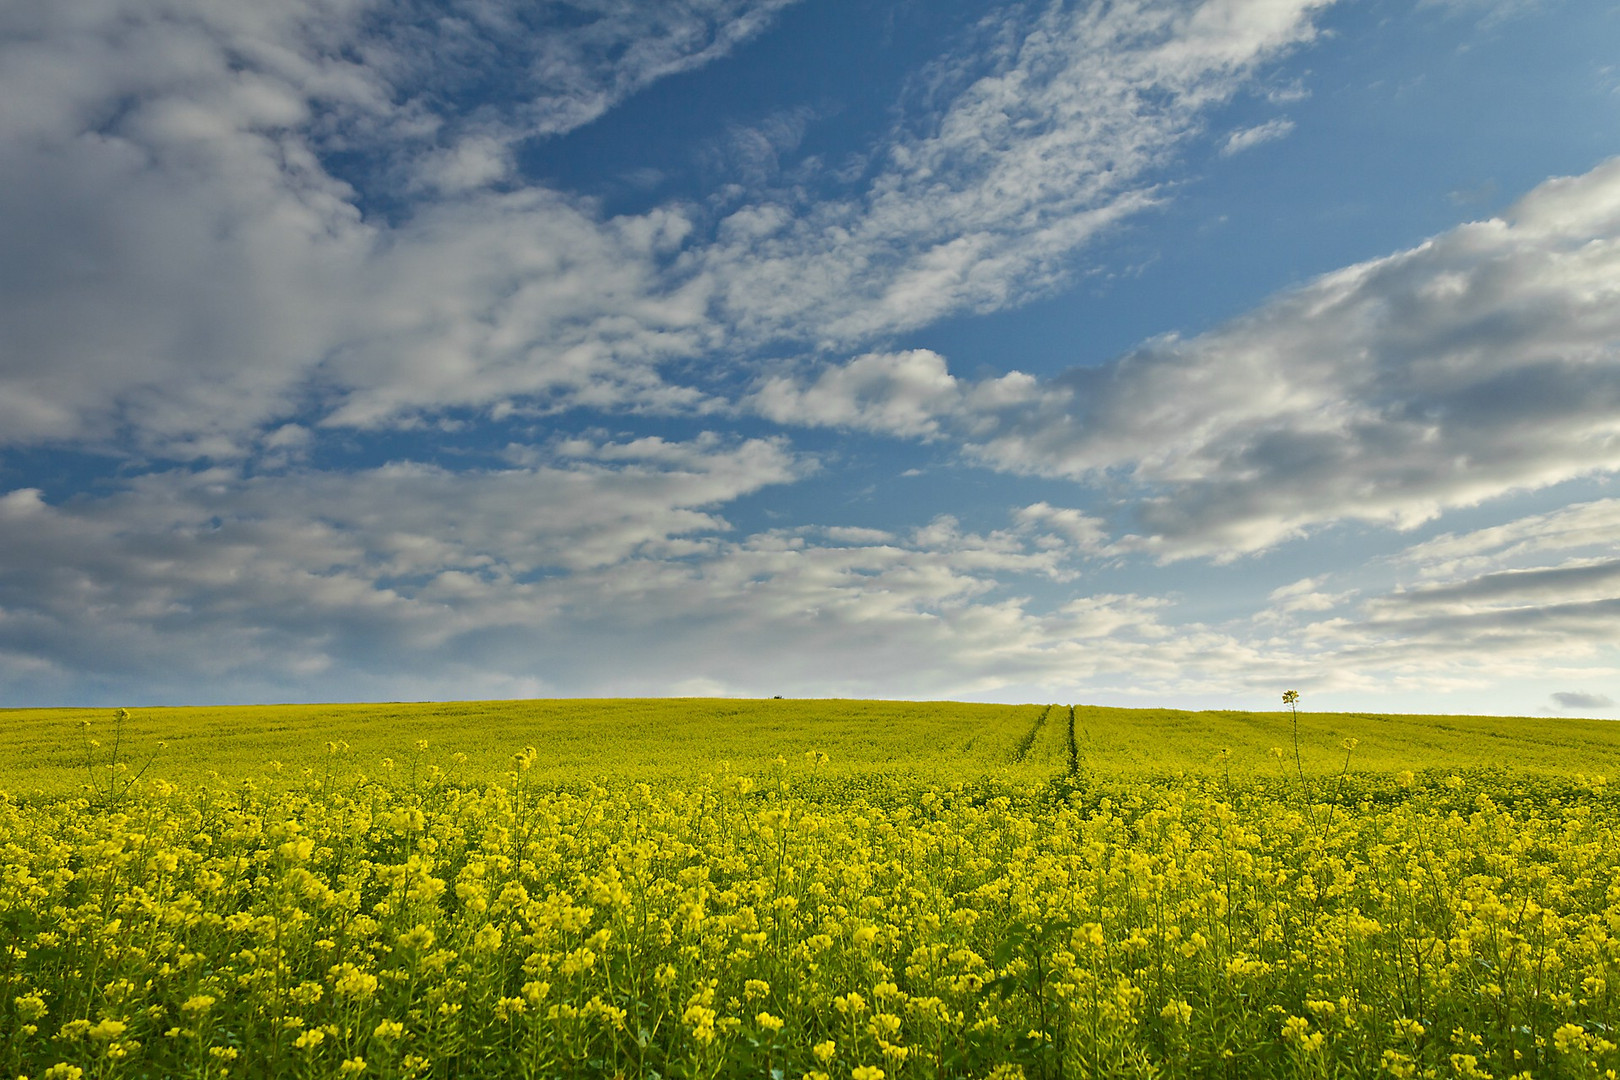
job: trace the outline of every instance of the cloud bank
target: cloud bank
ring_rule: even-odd
[[[1611,545],[1620,510],[1603,498],[1470,531],[1428,535],[1364,565],[1266,580],[1247,605],[1200,605],[1153,576],[1193,562],[1248,563],[1328,529],[1411,532],[1459,508],[1613,475],[1620,457],[1620,160],[1539,186],[1503,214],[1306,282],[1203,334],[1156,337],[1110,363],[1043,378],[1013,370],[964,379],[943,351],[901,347],[906,332],[955,316],[1008,310],[1073,283],[1097,238],[1173,198],[1172,167],[1277,60],[1317,39],[1315,0],[1155,0],[989,9],[964,48],[915,73],[886,128],[836,167],[798,149],[820,117],[808,106],[723,132],[735,147],[713,192],[623,212],[524,173],[525,150],[567,139],[665,78],[701,70],[768,32],[790,0],[544,3],[329,0],[61,4],[22,0],[0,12],[0,450],[103,455],[107,474],[62,492],[25,480],[0,492],[0,674],[10,701],[184,698],[202,684],[235,699],[669,691],[934,695],[1225,694],[1286,682],[1309,689],[1477,685],[1482,678],[1543,679],[1536,700],[1593,710],[1613,675],[1620,573]],[[775,517],[766,497],[816,482],[850,447],[809,452],[815,427],[925,445],[942,468],[999,484],[994,504],[941,504],[880,528],[829,504]],[[1295,119],[1275,118],[1210,138],[1212,163],[1290,135]],[[345,467],[341,448],[410,447]],[[514,441],[465,454],[451,433]]]

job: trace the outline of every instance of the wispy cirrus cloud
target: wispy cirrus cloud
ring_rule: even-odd
[[[1293,131],[1295,124],[1286,118],[1276,118],[1264,123],[1232,132],[1221,146],[1221,156],[1229,157],[1266,142],[1274,141],[1285,137]]]
[[[1027,23],[1020,8],[1003,9],[985,21],[998,45],[983,55],[941,61],[932,75],[946,99],[917,117],[874,155],[875,162],[859,193],[806,206],[783,200],[745,205],[723,223],[719,243],[703,257],[719,283],[720,318],[745,338],[806,340],[832,350],[955,314],[1013,307],[1067,279],[1073,254],[1101,232],[1164,199],[1154,174],[1204,122],[1204,114],[1248,83],[1262,64],[1315,36],[1311,15],[1326,4],[1316,2],[1183,4],[1136,0],[1130,3],[1074,8],[1050,4]]]

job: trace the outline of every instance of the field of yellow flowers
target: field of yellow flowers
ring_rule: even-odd
[[[1006,706],[960,729],[926,709],[870,738],[927,753],[933,723],[942,768],[899,757],[863,769],[832,743],[761,761],[740,736],[738,763],[712,758],[728,731],[718,720],[684,772],[604,755],[598,769],[559,773],[534,746],[507,755],[502,772],[477,774],[454,742],[405,744],[386,765],[334,740],[307,760],[246,775],[177,780],[136,740],[84,744],[87,788],[71,795],[0,791],[0,1067],[8,1077],[758,1077],[770,1080],[902,1080],[914,1077],[1613,1077],[1620,1068],[1620,798],[1599,777],[1554,769],[1495,771],[1432,756],[1395,770],[1357,766],[1384,751],[1336,743],[1295,759],[1284,719],[1246,719],[1278,749],[1215,748],[1201,769],[1113,768],[1081,709]]]

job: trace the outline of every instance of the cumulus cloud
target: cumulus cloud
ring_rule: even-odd
[[[691,223],[678,212],[655,211],[638,217],[601,222],[569,200],[541,188],[425,208],[409,225],[396,229],[349,288],[357,303],[332,348],[310,375],[327,391],[327,426],[378,427],[438,409],[512,406],[514,400],[533,412],[566,407],[692,409],[705,399],[702,391],[668,382],[659,371],[660,363],[693,354],[714,337],[706,317],[707,287],[703,280],[670,284],[662,279],[656,265],[679,245]]]
[[[782,424],[842,427],[896,435],[928,438],[941,434],[944,421],[1029,400],[1035,388],[1035,380],[1019,372],[969,385],[949,374],[945,358],[932,350],[918,349],[892,353],[867,353],[845,363],[827,365],[811,380],[792,373],[778,373],[763,377],[742,402],[743,407]]]
[[[1448,509],[1620,468],[1620,162],[1617,158],[1581,176],[1547,181],[1498,218],[1459,227],[1406,251],[1328,274],[1206,334],[1188,340],[1168,335],[1102,367],[1075,370],[1040,384],[1013,374],[984,385],[958,379],[926,355],[861,365],[908,374],[888,381],[834,371],[771,389],[773,401],[814,400],[803,419],[910,434],[953,431],[974,458],[994,468],[1095,482],[1108,478],[1129,484],[1138,530],[1120,544],[1167,559],[1203,556],[1225,559],[1271,547],[1334,521],[1355,520],[1409,530]]]
[[[1151,492],[1140,511],[1144,547],[1169,557],[1228,554],[1263,549],[1326,522],[1353,518],[1409,529],[1449,507],[1468,505],[1517,489],[1537,488],[1620,466],[1620,285],[1620,160],[1580,177],[1549,182],[1520,201],[1504,218],[1463,226],[1403,253],[1335,272],[1199,339],[1157,341],[1101,370],[1077,371],[1057,381],[1046,412],[981,445],[986,459],[1006,467],[1080,476],[1121,468]]]
[[[486,135],[466,137],[454,145],[422,155],[410,181],[413,188],[430,190],[443,194],[459,194],[487,187],[510,176],[514,169],[512,149],[506,141]]]
[[[256,428],[286,419],[314,395],[335,399],[335,423],[366,423],[429,403],[493,405],[512,395],[558,395],[585,388],[594,400],[663,392],[649,364],[695,347],[686,333],[703,307],[703,295],[654,280],[653,265],[684,237],[688,223],[669,211],[609,223],[555,192],[483,190],[511,174],[510,140],[575,127],[654,79],[711,60],[762,28],[782,2],[737,0],[651,5],[602,0],[575,6],[488,3],[417,6],[369,0],[307,0],[271,5],[194,2],[76,7],[26,0],[0,11],[0,307],[0,437],[10,443],[108,438],[128,428],[143,445],[173,455],[240,455]],[[489,68],[519,70],[512,115],[499,122],[453,115],[457,83]],[[419,204],[395,225],[360,208],[390,187],[458,197]],[[368,176],[362,193],[327,166],[334,152],[387,162],[400,177]]]
[[[1333,592],[1324,590],[1325,576],[1317,576],[1299,580],[1271,591],[1268,597],[1270,606],[1258,613],[1255,617],[1258,622],[1286,622],[1293,616],[1333,611],[1355,595],[1355,590]]]
[[[1097,232],[1164,199],[1157,172],[1265,63],[1313,37],[1311,0],[1216,0],[997,10],[984,21],[986,50],[937,62],[860,166],[837,175],[785,164],[816,117],[791,109],[725,135],[724,167],[738,184],[708,201],[619,216],[523,176],[518,141],[574,131],[658,78],[713,61],[763,29],[786,0],[591,1],[571,6],[364,0],[73,5],[24,0],[0,10],[0,440],[214,458],[228,465],[125,476],[111,493],[57,500],[29,487],[0,496],[0,669],[18,700],[208,685],[236,697],[569,692],[985,694],[1007,686],[1158,692],[1259,686],[1464,684],[1508,671],[1588,686],[1617,642],[1620,572],[1611,552],[1620,502],[1604,500],[1419,544],[1378,566],[1402,581],[1383,590],[1322,573],[1274,589],[1257,617],[1216,626],[1176,621],[1175,604],[1097,580],[1128,557],[1232,559],[1346,519],[1409,529],[1453,508],[1620,465],[1620,163],[1543,185],[1502,216],[1313,281],[1206,335],[1158,338],[1114,363],[1042,381],[1021,373],[964,380],[937,351],[893,349],[892,334],[949,315],[1012,306],[1061,282]],[[960,446],[979,465],[1093,485],[1095,497],[1008,504],[1006,528],[970,529],[950,516],[883,529],[824,522],[738,533],[729,507],[815,469],[783,440],[588,436],[508,446],[502,468],[401,463],[349,472],[317,467],[324,429],[407,426],[443,409],[539,416],[570,407],[751,416]],[[1289,132],[1278,120],[1224,136],[1229,154]],[[755,364],[783,341],[813,354],[800,366]],[[502,85],[469,110],[463,90],[493,71]]]
[[[364,424],[403,407],[496,403],[508,396],[558,394],[588,386],[595,400],[661,390],[648,365],[694,346],[683,334],[703,307],[703,296],[654,282],[651,264],[682,239],[688,224],[668,211],[607,224],[563,197],[538,189],[424,204],[399,227],[361,215],[362,194],[324,164],[332,150],[394,162],[400,189],[466,196],[510,175],[512,139],[577,127],[652,80],[712,60],[764,27],[783,1],[717,0],[651,5],[599,0],[583,5],[451,4],[449,9],[363,0],[307,0],[274,6],[178,2],[164,5],[108,4],[85,9],[25,1],[0,12],[0,148],[0,334],[7,346],[0,386],[0,437],[11,443],[103,437],[126,426],[163,453],[235,456],[256,427],[285,418],[306,399],[312,382],[337,397],[336,422]],[[454,116],[459,81],[490,75],[513,69],[512,108],[502,122]]]
[[[1079,551],[1099,552],[1104,549],[1109,534],[1106,521],[1073,508],[1055,507],[1043,501],[1018,509],[1014,514],[1014,519],[1020,527],[1041,535],[1046,538],[1069,545]]]
[[[316,354],[330,338],[334,313],[326,299],[358,265],[371,238],[346,188],[321,168],[302,129],[312,122],[316,102],[362,112],[380,105],[386,91],[369,71],[317,50],[269,49],[271,43],[304,41],[313,22],[353,20],[351,8],[303,4],[245,7],[176,4],[125,11],[114,5],[83,8],[25,1],[0,14],[0,224],[0,339],[6,343],[0,378],[0,438],[12,443],[98,434],[128,421],[215,449],[222,437],[285,411],[290,384],[285,357]]]
[[[917,697],[955,697],[1013,692],[1060,695],[1113,683],[1149,688],[1176,681],[1213,683],[1230,677],[1229,660],[1244,647],[1213,631],[1182,635],[1172,655],[1157,600],[1131,595],[1091,596],[1048,612],[1021,595],[1007,595],[998,574],[1041,573],[1046,559],[1009,550],[1003,542],[950,529],[955,541],[915,534],[886,545],[828,547],[796,535],[760,534],[686,570],[642,562],[617,568],[611,577],[635,604],[598,604],[599,617],[578,624],[589,632],[611,631],[620,646],[617,664],[602,656],[580,656],[577,677],[597,685],[654,693],[695,672],[742,693]]]
[[[707,436],[693,440],[573,438],[507,448],[508,467],[457,471],[406,461],[350,474],[298,468],[271,476],[222,467],[133,477],[122,491],[50,503],[34,488],[0,495],[0,667],[8,700],[153,700],[205,681],[209,697],[244,699],[674,692],[681,687],[750,694],[1095,696],[1237,695],[1287,684],[1370,693],[1475,687],[1499,678],[1611,678],[1620,575],[1600,563],[1571,564],[1549,539],[1542,570],[1515,579],[1499,562],[1450,581],[1420,574],[1421,558],[1395,559],[1418,583],[1365,597],[1321,574],[1276,588],[1259,617],[1217,625],[1185,621],[1171,599],[1099,587],[1088,568],[1108,533],[1089,513],[1044,502],[1009,509],[1006,529],[972,530],[946,515],[905,530],[809,524],[738,534],[725,515],[728,505],[815,467],[780,442]]]

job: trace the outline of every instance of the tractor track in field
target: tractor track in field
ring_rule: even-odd
[[[1025,761],[1048,717],[1054,706],[1048,704],[1036,719],[1029,731],[1025,733],[1015,748],[1012,759],[1013,764],[1019,764]]]
[[[1079,755],[1076,732],[1075,706],[1069,705],[1067,712],[1067,732],[1068,772],[1069,776],[1074,777],[1079,775],[1080,769]]]

